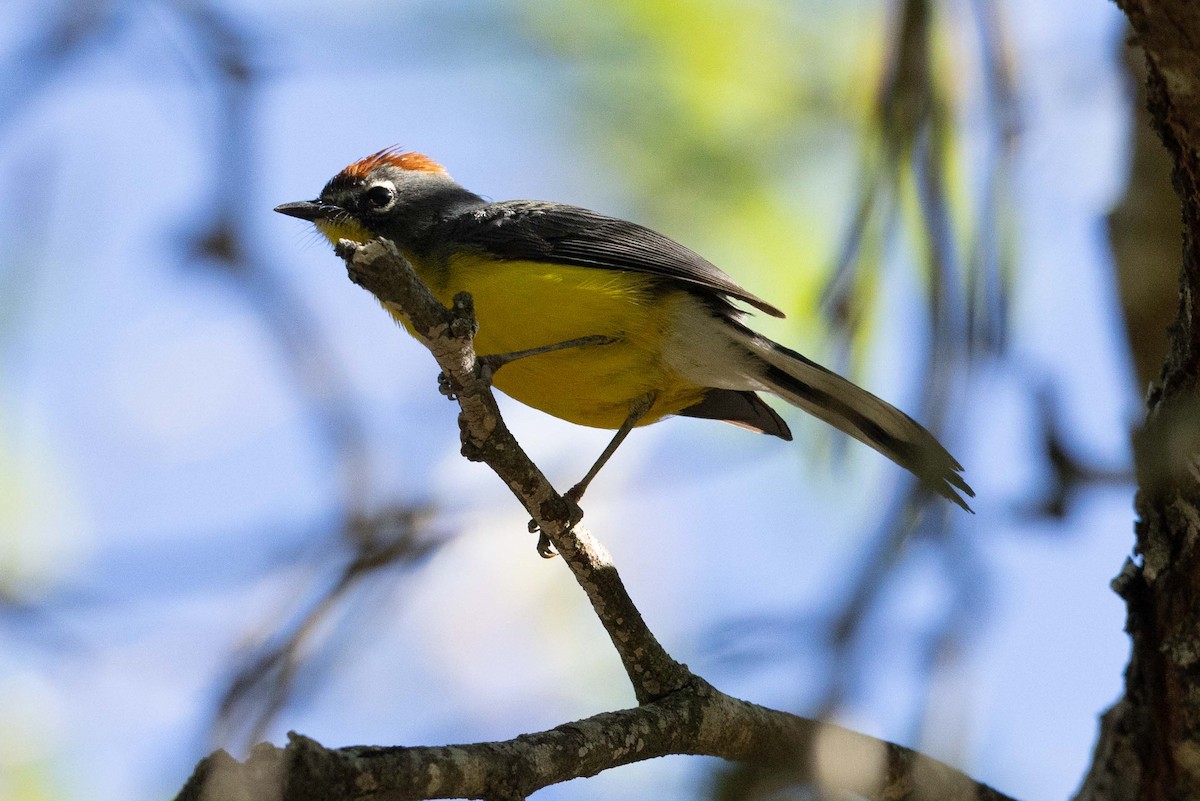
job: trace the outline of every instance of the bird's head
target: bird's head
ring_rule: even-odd
[[[443,167],[426,156],[392,147],[382,150],[349,165],[330,180],[316,200],[285,203],[274,208],[277,212],[312,222],[332,244],[343,238],[362,243],[380,235],[403,243],[422,225],[433,219],[452,199],[465,193],[450,177]]]

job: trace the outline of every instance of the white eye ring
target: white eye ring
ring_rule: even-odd
[[[371,211],[380,212],[386,211],[394,205],[396,198],[394,185],[387,181],[381,181],[370,186],[364,191],[363,196],[364,205]]]

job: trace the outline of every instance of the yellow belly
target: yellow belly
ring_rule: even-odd
[[[592,336],[605,336],[617,340],[609,344],[582,346],[519,359],[500,368],[494,378],[495,387],[522,403],[577,424],[615,430],[625,421],[633,404],[653,393],[656,402],[638,424],[645,425],[699,402],[706,388],[686,380],[662,362],[662,347],[683,292],[667,293],[652,289],[652,278],[634,273],[522,261],[510,262],[471,255],[452,258],[448,269],[431,269],[415,261],[414,266],[439,299],[448,306],[456,292],[469,291],[473,297],[479,328],[474,344],[479,355],[508,353]]]

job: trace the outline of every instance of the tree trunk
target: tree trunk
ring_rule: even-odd
[[[1200,797],[1200,537],[1200,271],[1200,7],[1195,0],[1117,0],[1131,22],[1136,42],[1145,52],[1147,65],[1147,104],[1155,127],[1173,161],[1173,183],[1182,203],[1183,245],[1179,303],[1162,374],[1148,396],[1147,421],[1133,442],[1138,481],[1135,559],[1130,560],[1113,584],[1128,604],[1127,628],[1132,640],[1131,660],[1127,668],[1125,696],[1104,716],[1093,766],[1078,795],[1080,801],[1120,801],[1138,799],[1193,801]]]

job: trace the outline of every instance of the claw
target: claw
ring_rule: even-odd
[[[568,529],[572,528],[580,522],[584,518],[584,513],[578,502],[578,498],[574,492],[574,486],[564,497],[569,507]]]
[[[476,356],[477,372],[480,378],[490,386],[492,383],[495,372],[504,362],[500,359],[493,356]]]
[[[531,519],[528,524],[529,533],[538,533],[539,537],[536,548],[538,553],[542,558],[549,559],[558,555],[552,543],[547,535],[541,531],[536,521]],[[574,498],[570,497],[571,491],[564,497],[568,504],[569,512],[567,529],[572,528],[582,520],[584,515],[583,511]]]
[[[548,536],[543,532],[541,532],[535,520],[531,519],[528,524],[528,529],[531,534],[538,533],[539,537],[536,547],[537,552],[542,558],[547,559],[553,558],[558,554]]]

